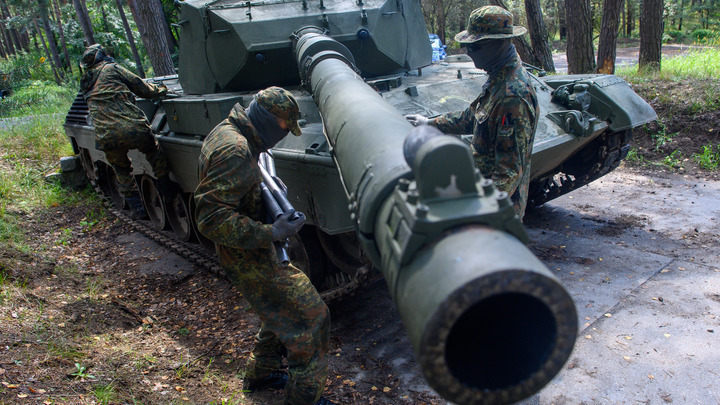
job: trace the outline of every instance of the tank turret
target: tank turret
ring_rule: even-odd
[[[356,58],[356,66],[365,78],[400,73],[430,65],[431,51],[419,1],[344,0],[294,1],[272,0],[268,1],[186,0],[182,5],[179,24],[182,28],[180,35],[179,76],[185,93],[195,94],[249,90],[263,88],[270,85],[290,85],[298,83],[298,71],[294,67],[291,49],[293,31],[306,26],[318,26],[331,33],[333,38],[350,50]]]

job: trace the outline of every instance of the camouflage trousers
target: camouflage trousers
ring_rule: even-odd
[[[288,382],[285,388],[285,405],[312,405],[319,399],[325,387],[328,366],[327,359],[330,330],[330,311],[307,276],[294,265],[282,266],[275,260],[267,260],[267,253],[274,254],[275,250],[259,249],[250,254],[242,255],[244,260],[228,261],[231,249],[218,244],[217,250],[227,275],[254,309],[262,322],[261,328],[255,338],[255,345],[246,365],[245,378],[251,380],[262,378],[279,369],[286,349],[288,368]]]
[[[168,175],[169,171],[165,156],[149,128],[139,128],[96,137],[96,148],[104,152],[108,162],[113,168],[118,181],[118,189],[126,198],[138,192],[132,174],[132,164],[127,155],[129,150],[136,149],[145,155],[156,177],[160,178]]]

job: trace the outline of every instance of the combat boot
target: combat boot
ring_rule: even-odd
[[[170,179],[169,176],[164,176],[156,180],[156,187],[159,193],[165,200],[169,202],[173,200],[182,191],[179,185],[175,182]]]
[[[139,195],[135,194],[125,198],[126,202],[129,206],[131,211],[130,218],[133,220],[141,220],[148,219],[148,216],[145,210]]]
[[[286,372],[277,371],[270,374],[271,375],[255,380],[251,380],[245,379],[243,383],[243,391],[248,392],[254,392],[266,388],[277,390],[283,389],[288,381],[288,376]]]

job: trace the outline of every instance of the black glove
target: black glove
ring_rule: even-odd
[[[273,241],[282,241],[297,233],[304,224],[306,220],[305,216],[302,212],[296,211],[289,211],[277,218],[273,224],[272,233],[272,237]]]

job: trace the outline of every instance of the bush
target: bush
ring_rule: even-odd
[[[688,35],[684,32],[679,30],[671,30],[663,33],[663,42],[676,43],[683,43],[688,39]]]
[[[695,43],[706,44],[717,43],[719,37],[718,33],[712,30],[706,29],[697,29],[690,34],[693,39]]]
[[[65,113],[71,104],[76,94],[76,90],[72,88],[61,87],[52,82],[48,82],[36,80],[28,80],[13,88],[12,96],[0,100],[0,116],[5,117],[16,117],[26,115],[39,115],[61,113]]]

